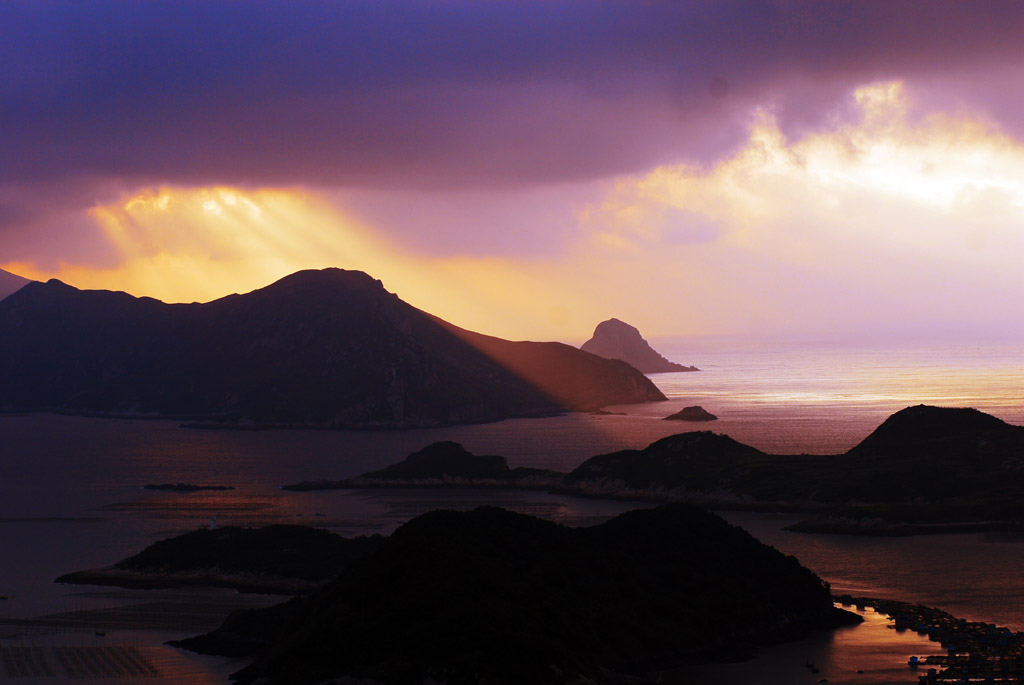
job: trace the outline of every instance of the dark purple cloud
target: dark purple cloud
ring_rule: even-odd
[[[28,261],[43,270],[56,271],[62,262],[88,263],[97,266],[114,266],[121,260],[117,251],[97,225],[83,210],[124,194],[128,187],[116,183],[93,180],[52,181],[4,186],[0,184],[0,263]]]
[[[950,71],[983,111],[987,97],[1007,127],[1020,127],[1019,109],[1007,104],[1006,84],[962,77],[1019,61],[1024,5],[1014,1],[869,1],[537,2],[283,2],[119,0],[83,3],[22,0],[0,4],[0,185],[116,178],[128,186],[149,183],[313,184],[361,187],[482,188],[584,180],[643,170],[653,164],[684,159],[710,161],[741,142],[750,106],[771,98],[788,132],[815,128],[849,86],[867,79],[903,77],[933,80]],[[0,214],[13,218],[25,209],[8,204]]]

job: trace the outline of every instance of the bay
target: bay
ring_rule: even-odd
[[[702,367],[702,372],[652,375],[670,401],[612,408],[609,415],[583,414],[404,432],[188,430],[171,421],[109,419],[45,415],[0,416],[0,597],[0,639],[52,649],[56,644],[111,644],[110,638],[151,652],[167,682],[222,682],[231,664],[200,659],[159,645],[165,640],[212,627],[225,607],[257,605],[274,601],[218,591],[145,593],[56,585],[51,580],[68,571],[108,565],[159,539],[209,524],[240,525],[297,522],[327,528],[343,535],[388,532],[415,515],[436,508],[470,508],[488,503],[574,525],[597,523],[636,504],[576,498],[539,492],[483,492],[466,490],[289,492],[279,489],[282,484],[322,478],[338,479],[385,466],[432,442],[455,439],[477,454],[504,454],[511,465],[570,470],[593,454],[644,446],[661,437],[689,430],[714,430],[771,453],[840,454],[856,444],[895,411],[917,403],[975,407],[1017,425],[1024,424],[1024,344],[955,344],[879,347],[688,339],[653,341],[671,360]],[[903,540],[806,535],[783,532],[784,517],[728,513],[725,517],[806,564],[839,590],[930,604],[964,617],[1024,629],[1024,584],[1016,577],[1024,558],[1024,542],[1014,538],[972,535],[933,536]],[[135,623],[122,619],[127,610],[158,601],[169,607],[185,603],[199,608],[170,625],[155,612],[138,611]],[[718,422],[693,425],[661,420],[665,416],[695,403],[719,416]],[[161,492],[142,489],[147,482],[230,485],[234,490],[193,493]],[[859,642],[878,645],[874,639],[839,641],[846,654]],[[104,620],[119,628],[97,631]]]

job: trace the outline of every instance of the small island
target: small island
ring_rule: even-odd
[[[561,483],[564,473],[547,470],[521,467],[510,470],[505,457],[474,455],[459,444],[451,441],[440,441],[409,455],[405,460],[377,471],[366,473],[351,479],[310,481],[283,486],[283,489],[301,491],[358,488],[458,487],[511,488],[550,489]]]
[[[700,406],[689,406],[679,411],[663,418],[663,420],[672,420],[696,422],[716,421],[718,417],[705,410]]]

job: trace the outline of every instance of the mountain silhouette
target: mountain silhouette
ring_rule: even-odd
[[[622,360],[644,373],[652,373],[698,371],[696,367],[686,366],[669,361],[654,350],[641,335],[638,329],[615,318],[599,323],[591,339],[582,345],[580,349],[605,358]]]
[[[514,342],[466,331],[406,304],[365,273],[338,269],[298,272],[262,289],[201,304],[170,304],[111,291],[80,291],[56,280],[32,283],[0,302],[0,410],[47,411],[126,416],[170,416],[220,423],[289,426],[363,427],[410,427],[487,421],[666,399],[650,381],[625,363],[606,360],[560,343]]]
[[[30,280],[0,269],[0,300],[2,300],[31,282]]]

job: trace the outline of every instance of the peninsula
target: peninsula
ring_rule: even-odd
[[[72,572],[55,579],[57,583],[102,585],[146,589],[198,586],[227,587],[246,592],[285,594],[308,593],[324,585],[351,563],[372,553],[383,539],[379,536],[344,538],[329,532],[304,526],[276,524],[260,528],[223,527],[211,530],[201,529],[156,542],[140,552],[109,567]]]

